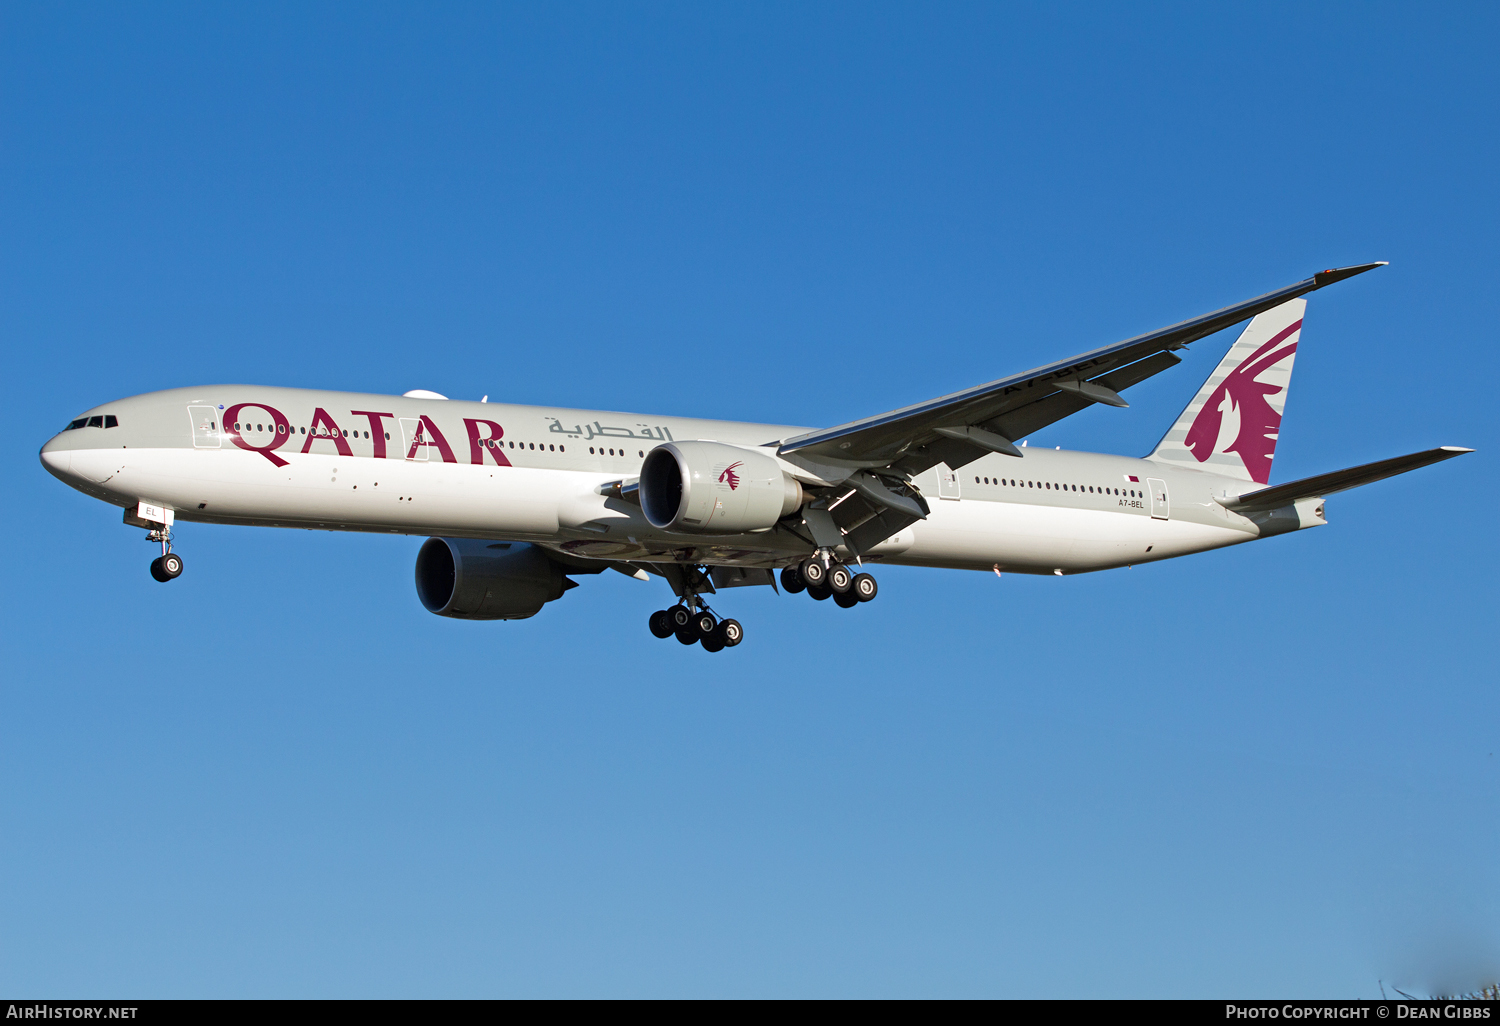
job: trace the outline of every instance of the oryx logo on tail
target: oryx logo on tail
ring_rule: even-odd
[[[1297,298],[1254,317],[1149,458],[1162,462],[1180,463],[1263,484],[1268,483],[1303,321],[1305,301]]]
[[[1199,462],[1205,462],[1216,451],[1238,453],[1253,481],[1267,484],[1282,416],[1268,401],[1268,397],[1285,393],[1286,385],[1256,380],[1260,374],[1296,353],[1297,341],[1282,345],[1288,338],[1299,333],[1303,322],[1299,319],[1261,346],[1218,385],[1194,420],[1185,437],[1185,444]],[[1232,416],[1237,425],[1233,440],[1221,446],[1225,423]]]

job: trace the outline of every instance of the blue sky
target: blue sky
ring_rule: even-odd
[[[1421,991],[1500,973],[1492,350],[1496,320],[1496,9],[1491,5],[355,5],[52,5],[0,10],[0,332],[13,442],[3,455],[13,552],[0,569],[0,991],[75,996],[1374,996],[1381,980]],[[1392,265],[1312,296],[1272,482],[1447,443],[1479,453],[1330,500],[1330,528],[1147,567],[1059,580],[887,568],[878,602],[852,610],[744,590],[720,605],[748,625],[745,645],[716,656],[650,638],[644,620],[668,599],[663,584],[594,577],[528,622],[461,624],[424,613],[410,579],[419,540],[183,525],[184,577],[166,588],[149,579],[140,533],[43,472],[35,451],[77,411],[122,395],[223,380],[452,396],[824,426],[879,412],[1127,337],[1342,265],[1382,258]],[[1182,366],[1132,390],[1130,410],[1095,408],[1035,436],[1031,444],[1146,453],[1231,341],[1225,334],[1197,344]]]

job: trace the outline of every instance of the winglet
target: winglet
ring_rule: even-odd
[[[1380,261],[1341,268],[1329,269],[1318,272],[1313,277],[1315,288],[1320,288],[1382,266],[1388,265],[1389,261]]]

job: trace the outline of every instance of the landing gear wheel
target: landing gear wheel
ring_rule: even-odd
[[[737,621],[731,618],[720,622],[716,632],[716,637],[721,640],[724,647],[734,647],[741,643],[744,637],[742,625]]]
[[[875,578],[867,573],[861,573],[854,576],[850,593],[854,595],[862,602],[867,602],[875,598],[878,593],[878,585]]]
[[[164,583],[174,579],[182,573],[183,563],[181,557],[174,553],[168,553],[153,560],[150,565],[150,571],[153,578],[159,582]]]
[[[685,630],[692,622],[692,613],[683,604],[677,604],[666,610],[669,624],[674,632]]]
[[[713,633],[719,624],[713,615],[705,611],[701,611],[693,617],[692,628],[700,638],[709,638]]]
[[[807,589],[807,594],[815,600],[819,601],[823,601],[829,598],[833,593],[826,587],[820,586],[816,587],[809,585]]]
[[[717,652],[722,650],[725,646],[725,642],[716,634],[702,637],[700,642],[703,648],[709,652]]]
[[[673,635],[674,630],[670,620],[668,610],[659,610],[651,614],[648,622],[651,633],[658,639],[665,639]]]
[[[796,566],[789,566],[782,569],[780,573],[781,587],[789,594],[796,594],[805,590],[807,585]]]
[[[827,569],[814,556],[803,561],[798,568],[800,576],[809,590],[815,587],[825,586],[828,575]]]
[[[859,604],[859,598],[851,591],[847,592],[834,592],[833,597],[836,604],[843,608],[852,608]]]
[[[828,586],[837,596],[848,592],[852,584],[854,575],[847,566],[840,564],[834,564],[829,570],[827,580]]]
[[[689,627],[675,631],[675,637],[682,645],[687,646],[695,644],[700,640],[698,635]]]

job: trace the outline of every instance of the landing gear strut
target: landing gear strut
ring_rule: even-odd
[[[146,536],[147,542],[159,542],[162,548],[162,554],[150,563],[150,573],[157,582],[165,583],[174,579],[182,573],[184,565],[182,558],[171,550],[171,531],[169,526],[163,524],[160,528],[151,530]]]

